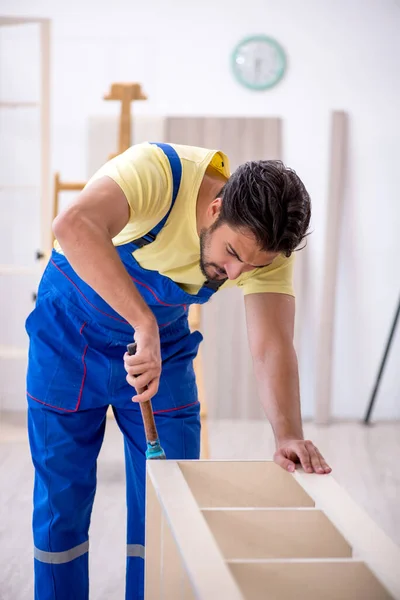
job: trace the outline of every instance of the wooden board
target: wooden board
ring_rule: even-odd
[[[246,559],[291,558],[349,558],[352,554],[352,548],[322,511],[311,509],[255,509],[251,508],[242,510],[213,509],[202,512],[206,521],[222,552],[225,559],[232,559],[240,557]]]
[[[294,474],[284,471],[271,461],[221,461],[148,461],[146,532],[146,600],[156,600],[172,597],[176,600],[212,600],[219,598],[250,600],[349,600],[358,599],[369,600],[400,599],[400,550],[352,500],[330,475],[305,474],[301,469]]]
[[[334,112],[332,116],[331,131],[330,176],[326,225],[322,293],[320,315],[318,330],[318,339],[316,373],[316,390],[315,421],[319,424],[326,424],[330,421],[331,413],[331,392],[333,367],[332,363],[333,357],[337,275],[340,239],[340,228],[342,207],[344,194],[347,133],[347,115],[343,112]]]
[[[180,461],[180,467],[191,490],[200,508],[211,507],[276,507],[315,506],[312,499],[293,478],[288,478],[286,472],[273,462],[253,461],[202,461],[198,462]]]
[[[148,470],[149,480],[160,504],[163,518],[167,521],[181,558],[191,586],[196,598],[225,598],[231,600],[242,600],[242,596],[202,515],[186,481],[176,461],[147,461],[153,463]],[[158,534],[160,545],[163,540],[163,521],[160,528],[151,518],[147,518],[146,540],[152,539],[152,547],[146,546],[146,563],[149,559],[154,568],[146,570],[146,600],[154,600],[158,598],[167,598],[160,584],[159,594],[150,580],[157,578],[160,570],[159,582],[162,582],[163,574],[168,567],[169,555],[161,551],[161,559],[157,565],[152,554],[155,548],[154,541]],[[154,495],[150,490],[151,511],[154,515]],[[176,555],[171,558],[173,570],[175,567]],[[170,578],[167,585],[171,588]],[[178,600],[179,596],[175,596],[173,600]]]
[[[246,563],[231,564],[230,568],[246,600],[359,600],[385,600],[391,597],[363,562],[356,561],[313,561],[294,562]]]

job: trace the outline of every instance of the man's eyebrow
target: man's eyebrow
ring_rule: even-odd
[[[232,254],[236,257],[239,262],[243,263],[246,262],[242,260],[238,254],[231,245],[232,244],[228,244],[228,247]],[[263,265],[258,265],[258,266],[247,263],[250,266],[256,269],[257,268],[263,268],[270,265],[272,262],[272,261],[268,263]]]

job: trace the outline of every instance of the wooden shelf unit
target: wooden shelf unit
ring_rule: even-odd
[[[379,528],[362,509],[358,507],[330,475],[305,474],[301,469],[292,474],[284,471],[271,461],[148,461],[147,466],[146,532],[146,600],[173,598],[177,600],[213,600],[217,598],[233,600],[348,600],[381,600],[400,598],[400,580],[398,573],[400,550]]]

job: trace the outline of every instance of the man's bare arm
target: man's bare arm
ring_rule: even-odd
[[[300,461],[305,470],[320,473],[329,472],[330,469],[311,441],[304,441],[302,427],[297,359],[293,344],[295,309],[295,299],[289,295],[274,293],[260,293],[245,296],[247,325],[249,341],[260,398],[267,417],[273,428],[277,450],[274,456],[275,461],[285,469],[294,470],[294,462]]]
[[[137,355],[125,359],[128,366],[128,382],[139,390],[149,384],[150,388],[137,399],[146,400],[157,391],[161,365],[159,335],[157,323],[153,314],[145,302],[125,269],[111,240],[128,224],[130,209],[126,198],[120,187],[108,176],[95,181],[81,192],[76,200],[53,221],[53,231],[66,257],[77,274],[91,287],[119,314],[135,329],[135,339],[138,344]],[[142,374],[140,380],[133,377],[138,373]]]

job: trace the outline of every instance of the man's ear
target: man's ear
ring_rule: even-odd
[[[208,207],[207,211],[212,221],[216,221],[220,214],[220,213],[222,206],[222,199],[218,197],[213,200]]]

